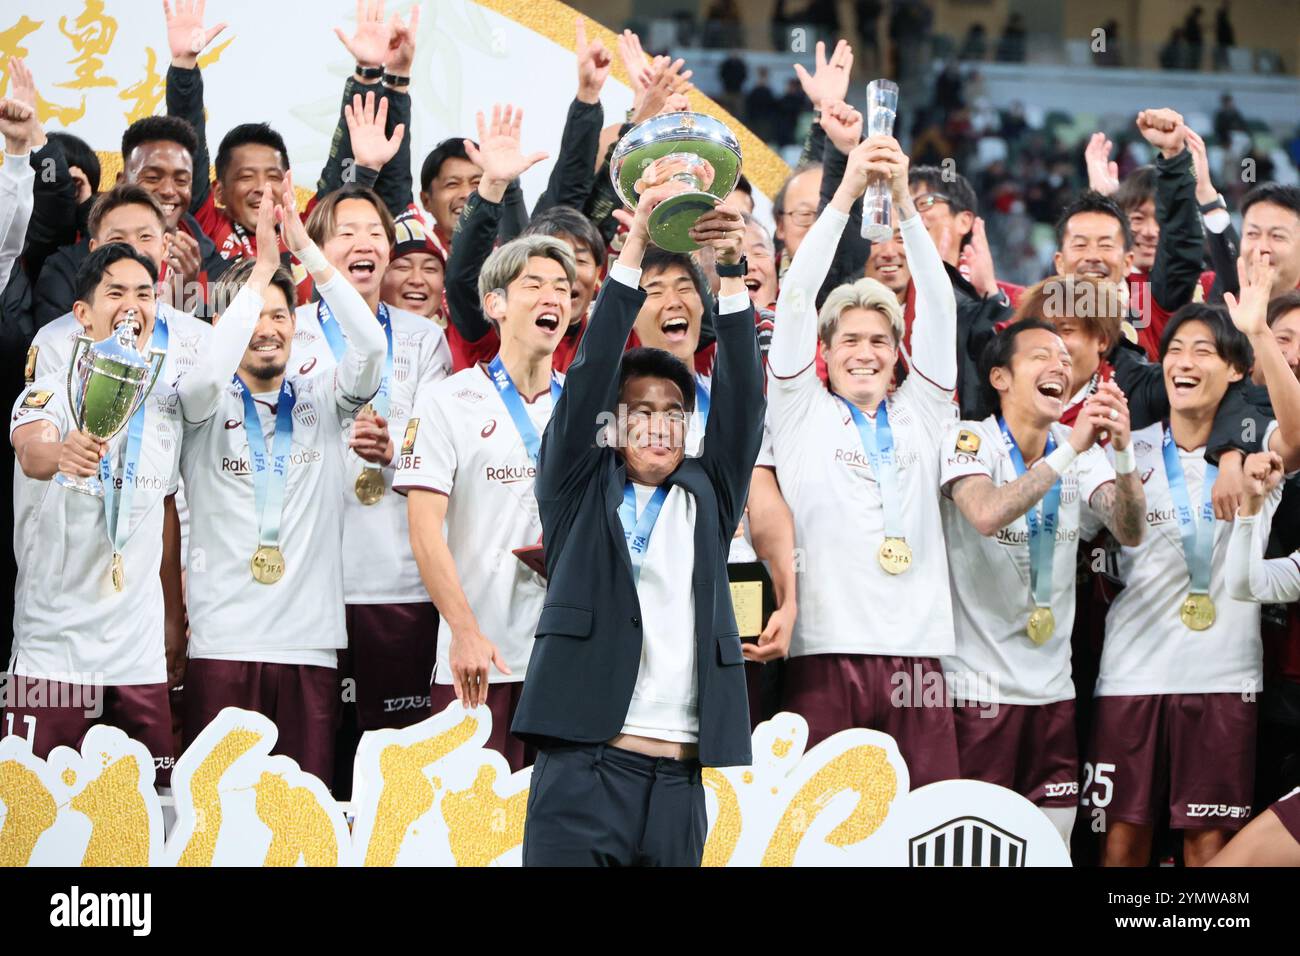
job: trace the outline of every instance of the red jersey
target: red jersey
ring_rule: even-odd
[[[229,260],[237,260],[256,257],[256,236],[215,206],[213,191],[209,191],[207,198],[194,216],[201,228],[213,242],[222,258]],[[314,290],[313,284],[305,269],[295,261],[289,264],[298,292],[298,306],[311,301]],[[282,237],[279,241],[279,248],[282,259],[289,254]]]
[[[1172,312],[1167,310],[1155,301],[1150,291],[1150,271],[1142,270],[1130,274],[1127,278],[1130,302],[1138,304],[1141,321],[1133,323],[1138,343],[1152,361],[1159,361],[1159,342]],[[1198,281],[1198,291],[1194,291],[1192,301],[1206,301],[1215,280],[1215,273],[1207,271],[1202,273]]]

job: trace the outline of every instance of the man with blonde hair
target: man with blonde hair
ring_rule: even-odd
[[[958,776],[956,742],[938,656],[952,652],[954,639],[947,559],[940,518],[938,487],[939,445],[944,426],[954,415],[956,304],[943,264],[908,194],[908,160],[893,137],[872,136],[854,149],[837,193],[804,238],[782,284],[769,360],[770,422],[777,475],[794,516],[797,538],[806,560],[785,682],[783,708],[799,713],[809,722],[809,746],[844,728],[865,727],[891,733],[908,764],[914,786]],[[814,303],[853,205],[876,176],[888,179],[900,219],[900,229],[917,287],[918,320],[913,331],[911,373],[901,387],[890,393],[904,323],[897,295],[872,278],[836,287],[818,314]],[[829,373],[829,392],[816,376],[817,338]]]
[[[492,713],[492,731],[486,745],[503,753],[513,770],[531,763],[522,743],[508,733],[521,690],[546,589],[545,581],[512,553],[537,544],[543,531],[533,490],[540,439],[562,388],[562,376],[552,370],[552,357],[569,323],[576,264],[570,244],[553,237],[528,235],[495,249],[479,273],[479,290],[485,316],[495,325],[502,344],[493,362],[465,368],[422,393],[403,436],[394,489],[407,497],[411,546],[424,584],[441,617],[430,695],[432,711],[437,714],[455,699],[469,709],[485,703]]]

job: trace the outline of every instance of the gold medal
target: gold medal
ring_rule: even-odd
[[[386,490],[382,471],[377,468],[365,467],[357,478],[355,484],[355,493],[362,505],[369,506],[376,504],[382,499]]]
[[[1027,628],[1028,636],[1036,646],[1042,646],[1053,636],[1055,629],[1055,622],[1054,615],[1050,607],[1036,607],[1029,617]]]
[[[1216,610],[1213,601],[1209,595],[1204,593],[1192,593],[1187,596],[1180,609],[1180,616],[1183,623],[1191,630],[1200,631],[1206,630],[1214,624],[1216,617]]]
[[[285,569],[284,556],[278,547],[270,546],[260,546],[250,560],[250,566],[253,578],[259,583],[269,585],[277,583],[283,576]]]
[[[912,551],[905,539],[897,537],[886,537],[878,551],[878,560],[882,568],[891,575],[897,575],[905,572],[912,566]]]
[[[124,590],[125,583],[123,558],[120,552],[114,552],[111,563],[111,579],[115,592],[121,592]]]

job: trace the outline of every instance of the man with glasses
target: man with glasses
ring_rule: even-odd
[[[779,266],[778,275],[783,274],[796,253],[802,240],[817,217],[822,180],[823,168],[820,162],[800,167],[788,178],[774,199],[773,214],[775,221],[775,236],[779,252]]]

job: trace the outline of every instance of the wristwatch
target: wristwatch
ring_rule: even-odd
[[[738,263],[731,265],[722,264],[721,262],[715,264],[715,271],[720,278],[739,277],[743,277],[748,274],[747,257],[742,255]]]
[[[1222,195],[1218,194],[1215,199],[1198,207],[1201,214],[1204,215],[1216,210],[1227,210],[1227,205]]]
[[[385,71],[383,66],[369,67],[362,66],[358,63],[355,68],[356,75],[362,79],[368,81],[376,81],[381,80],[384,76]]]

